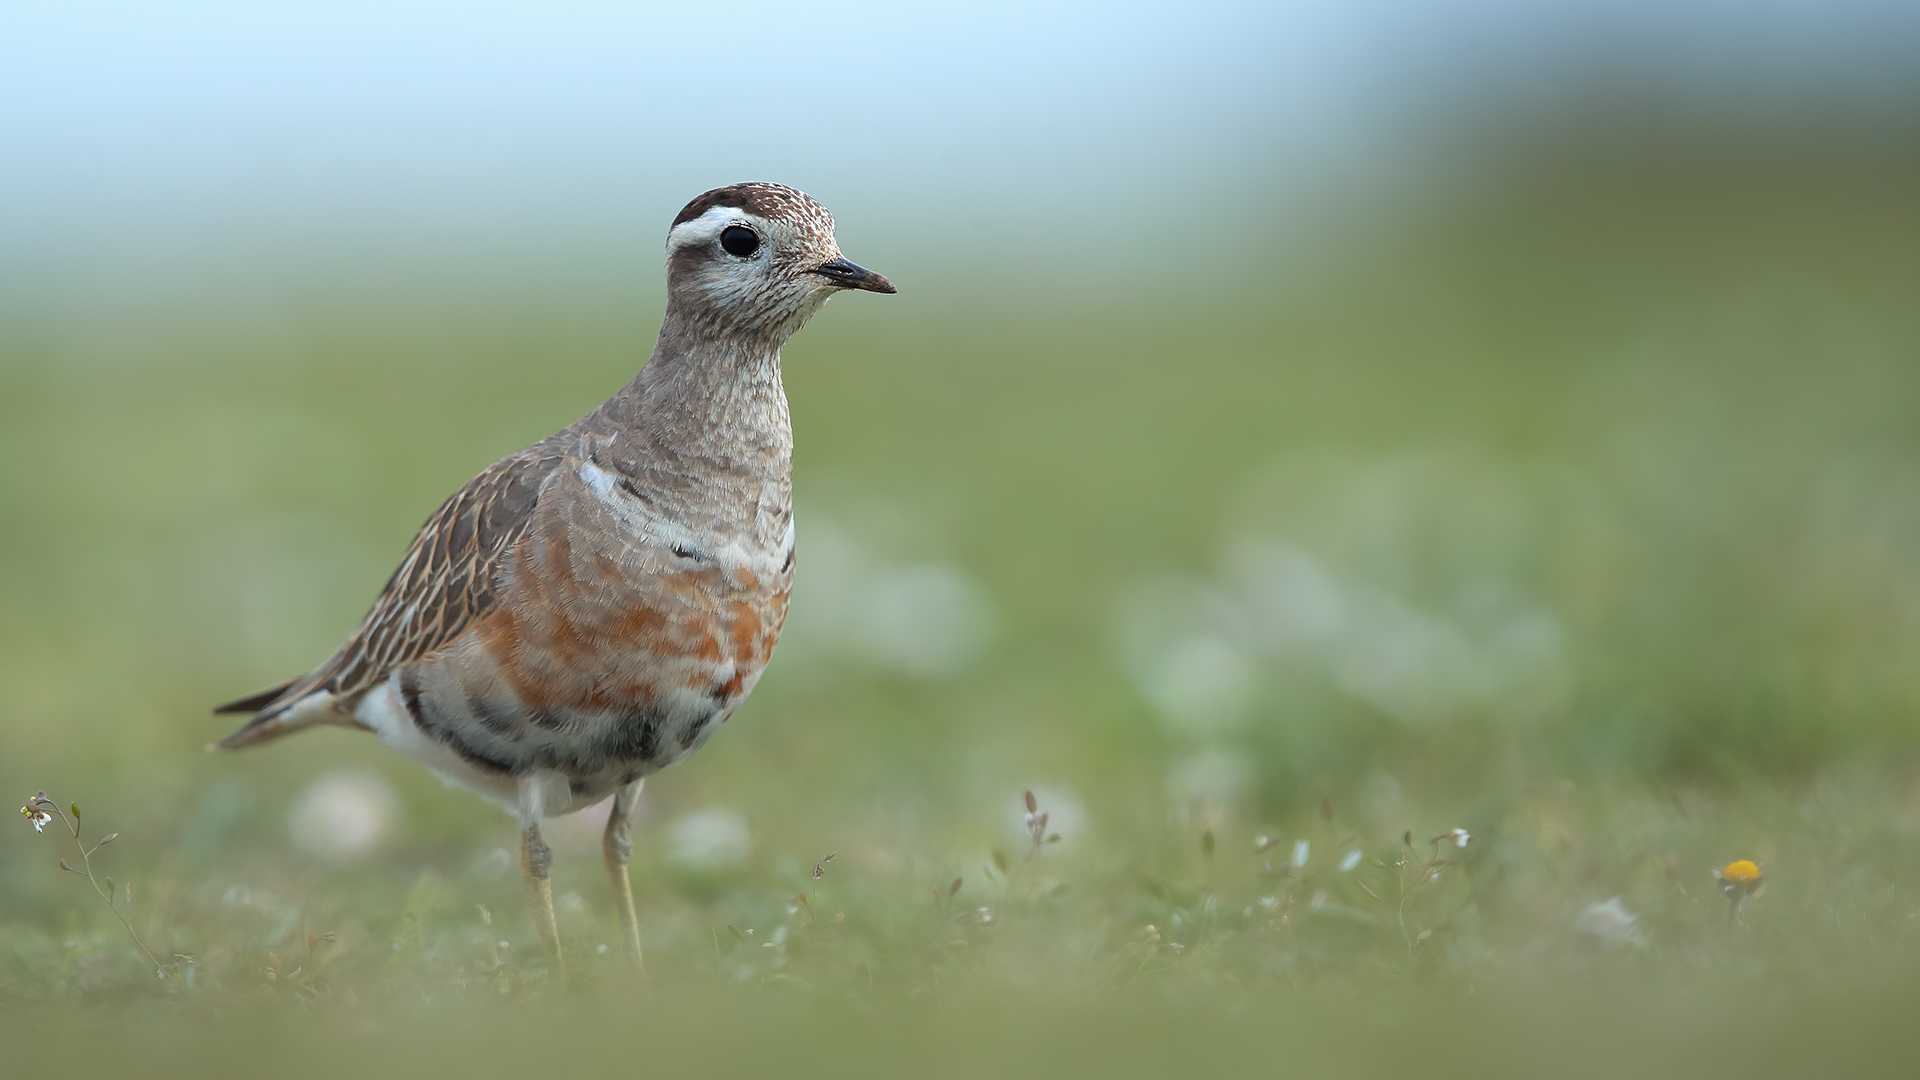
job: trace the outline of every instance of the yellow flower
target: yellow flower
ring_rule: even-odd
[[[1764,877],[1760,868],[1753,861],[1741,859],[1713,872],[1724,894],[1736,900],[1757,893],[1764,883]]]
[[[1753,861],[1742,859],[1712,871],[1728,901],[1727,921],[1730,928],[1735,924],[1744,900],[1759,893],[1765,882],[1761,869]]]

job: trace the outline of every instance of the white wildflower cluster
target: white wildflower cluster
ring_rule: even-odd
[[[1559,621],[1543,607],[1502,583],[1476,582],[1463,587],[1459,610],[1423,608],[1298,546],[1249,541],[1230,553],[1219,579],[1168,577],[1142,583],[1127,598],[1119,625],[1120,658],[1145,699],[1173,730],[1207,737],[1236,729],[1248,716],[1266,678],[1314,679],[1407,724],[1428,724],[1525,697],[1560,672],[1562,649]]]
[[[1540,542],[1527,509],[1527,479],[1479,458],[1424,454],[1410,458],[1282,460],[1248,478],[1235,532],[1215,573],[1157,575],[1133,583],[1120,599],[1115,635],[1117,659],[1146,705],[1186,747],[1170,759],[1169,791],[1177,804],[1201,817],[1247,796],[1255,771],[1243,732],[1257,717],[1282,714],[1270,704],[1331,694],[1357,700],[1404,725],[1431,727],[1486,713],[1532,715],[1566,691],[1563,621],[1547,604],[1511,576],[1509,565],[1473,552],[1509,550]],[[1459,558],[1425,559],[1411,553],[1433,549],[1462,553]]]

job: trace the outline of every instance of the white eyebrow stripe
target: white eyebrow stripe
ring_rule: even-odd
[[[714,206],[698,217],[672,227],[667,240],[667,249],[669,253],[679,248],[713,240],[729,225],[740,223],[751,223],[753,219],[739,207]]]

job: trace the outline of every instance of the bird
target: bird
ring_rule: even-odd
[[[674,216],[665,245],[667,303],[656,346],[633,380],[574,424],[483,469],[427,518],[366,616],[333,655],[305,675],[217,707],[214,714],[252,714],[216,748],[241,749],[328,724],[370,731],[380,743],[516,815],[532,918],[557,973],[565,977],[541,822],[613,798],[601,845],[628,956],[645,970],[628,869],[631,822],[646,776],[689,757],[738,709],[763,674],[784,622],[795,569],[791,422],[780,369],[783,346],[831,296],[847,290],[895,294],[891,281],[841,255],[831,214],[808,194],[777,183],[749,182],[710,189]]]

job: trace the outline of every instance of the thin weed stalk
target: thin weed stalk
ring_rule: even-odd
[[[107,905],[154,968],[158,977],[165,979],[170,968],[158,960],[140,937],[130,921],[132,899],[130,882],[123,883],[123,906],[115,900],[115,884],[112,878],[97,876],[91,862],[92,856],[119,837],[117,832],[107,834],[89,848],[81,838],[81,814],[76,802],[64,810],[41,790],[21,810],[39,832],[54,818],[58,818],[67,829],[79,853],[81,868],[76,868],[62,859],[58,861],[61,869],[86,878],[95,892]]]

